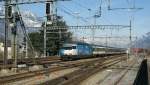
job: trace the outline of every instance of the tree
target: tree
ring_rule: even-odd
[[[48,27],[47,29],[51,29],[47,31],[51,33],[47,33],[47,46],[46,44],[47,48],[47,53],[48,51],[51,55],[55,55],[59,53],[58,52],[64,42],[67,42],[72,41],[72,33],[70,32],[68,32],[68,27],[65,22],[66,21],[63,21],[59,19],[60,20],[55,21],[57,22],[52,24],[53,25],[46,26]],[[43,30],[38,31],[40,32],[35,32],[29,33],[29,36],[31,40],[33,45],[36,50],[37,51],[41,53],[43,53],[43,42],[44,44],[43,40],[44,42],[43,38],[44,40],[43,36],[44,36]],[[50,28],[54,26],[62,26],[66,28],[67,29],[53,29]],[[45,22],[44,24],[43,22],[42,27],[44,27]]]
[[[42,36],[41,32],[31,32],[33,33],[29,33],[29,36],[31,40],[32,44],[36,51],[37,51],[41,53],[42,53],[43,47],[43,34]]]

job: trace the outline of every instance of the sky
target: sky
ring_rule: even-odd
[[[150,14],[149,10],[150,6],[150,0],[115,0],[111,0],[111,4],[110,7],[113,8],[127,8],[133,6],[134,3],[133,2],[135,1],[135,7],[144,9],[136,11],[122,10],[107,10],[108,5],[107,0],[102,0],[102,5],[101,2],[101,0],[73,0],[69,1],[60,1],[56,3],[56,6],[58,10],[58,15],[64,16],[63,17],[63,18],[67,23],[69,25],[77,25],[77,24],[81,25],[85,25],[94,24],[94,20],[93,16],[99,8],[101,3],[102,11],[101,12],[101,17],[97,18],[96,20],[96,24],[102,25],[104,24],[109,25],[114,24],[129,25],[129,20],[132,19],[132,31],[133,35],[139,37],[150,31],[149,29],[150,25],[149,23],[150,21]],[[35,4],[31,5],[22,5],[20,6],[23,11],[30,11],[37,15],[35,16],[41,17],[45,16],[45,4]],[[84,20],[75,18],[78,16],[79,16],[83,18]],[[64,10],[72,14],[73,15],[70,15],[64,12]],[[87,10],[90,9],[91,9],[91,11]],[[83,21],[86,20],[87,22]],[[132,18],[131,17],[132,14]]]
[[[110,8],[127,8],[135,6],[135,7],[139,8],[143,8],[142,10],[138,10],[134,11],[128,10],[108,10],[108,4],[107,0],[72,0],[68,1],[58,1],[56,4],[57,11],[58,15],[63,16],[63,18],[69,26],[82,25],[93,25],[95,20],[93,16],[98,13],[99,8],[101,5],[101,17],[97,18],[96,19],[96,24],[99,25],[129,25],[129,21],[132,20],[132,35],[134,36],[141,37],[147,33],[150,32],[149,28],[150,26],[149,21],[150,23],[150,10],[149,12],[150,6],[150,0],[111,0]],[[45,19],[45,4],[40,4],[20,5],[21,11],[23,12],[28,11],[34,14],[35,16],[43,18],[44,21]],[[114,35],[125,36],[129,36],[129,28],[124,29],[119,31],[117,30],[110,30],[96,31],[95,34],[97,36],[103,36],[101,35],[109,36]],[[84,30],[80,31],[84,33],[81,34],[87,34],[84,36],[88,35],[88,32],[84,32]],[[78,18],[77,20],[77,16],[80,16],[79,20]],[[123,41],[123,43],[125,42],[127,41]],[[135,5],[134,3],[135,1]],[[104,39],[103,41],[105,41]]]

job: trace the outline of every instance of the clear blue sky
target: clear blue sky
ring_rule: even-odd
[[[79,19],[79,25],[87,25],[90,23],[92,23],[93,25],[94,19],[92,18],[88,18],[94,15],[96,10],[98,10],[98,9],[100,5],[100,0],[70,0],[72,1],[67,1],[63,2],[63,1],[57,3],[58,10],[58,14],[64,17],[64,19],[67,23],[69,25],[76,25],[77,20],[76,18],[65,13],[62,10],[68,11],[69,13],[73,13],[77,12],[81,14],[78,14],[85,19],[87,19],[88,22],[84,22],[83,20]],[[141,36],[150,31],[149,29],[150,27],[150,7],[150,0],[135,0],[135,6],[137,7],[141,7],[145,9],[135,12],[134,13],[133,28],[133,34],[136,36]],[[102,7],[102,16],[99,18],[97,18],[97,24],[119,24],[128,25],[129,23],[131,12],[127,11],[127,10],[109,11],[107,9],[107,5],[106,1],[108,0],[103,0]],[[43,4],[36,4],[32,5],[24,5],[22,6],[22,10],[29,10],[36,14],[37,16],[42,17],[40,16],[45,16],[45,5]],[[132,6],[134,0],[112,0],[111,7],[112,8],[122,8]],[[127,3],[127,1],[130,1],[130,4]],[[87,9],[92,9],[91,12]]]

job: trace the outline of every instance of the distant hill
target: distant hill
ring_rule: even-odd
[[[136,43],[132,46],[140,48],[145,48],[150,49],[150,32],[147,33],[139,39],[133,43]]]

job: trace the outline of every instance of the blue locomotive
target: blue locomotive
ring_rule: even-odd
[[[92,45],[87,43],[79,42],[73,42],[71,43],[67,43],[63,44],[62,48],[59,50],[59,56],[60,56],[62,60],[71,60],[85,58],[94,57],[101,56],[112,55],[117,54],[121,54],[125,52],[123,49],[110,47],[103,46],[97,45]]]
[[[86,43],[79,42],[76,42],[72,43],[67,43],[63,44],[62,48],[60,49],[59,54],[61,57],[61,59],[66,60],[70,60],[74,59],[85,58],[91,56],[93,53],[93,49],[91,45]]]

